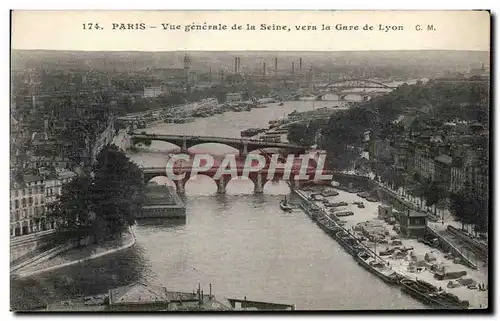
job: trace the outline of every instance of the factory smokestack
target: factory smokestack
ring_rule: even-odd
[[[241,72],[241,59],[239,56],[237,59],[237,71],[240,72]]]
[[[299,71],[302,71],[302,58],[300,58],[299,61]]]
[[[263,66],[263,76],[266,76],[266,64],[264,61]]]
[[[238,59],[239,58],[235,57],[234,64],[234,73],[238,72],[237,71],[238,63]]]
[[[275,73],[277,76],[278,68],[278,58],[275,58],[275,67],[274,65],[275,69]]]

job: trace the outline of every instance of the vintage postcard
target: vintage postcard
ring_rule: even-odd
[[[10,201],[10,305],[12,311],[311,311],[347,311],[448,310],[484,312],[491,309],[488,274],[490,165],[490,11],[28,11],[11,11]]]

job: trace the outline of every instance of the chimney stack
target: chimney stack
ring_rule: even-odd
[[[241,60],[239,56],[237,59],[237,72],[241,72]]]
[[[235,56],[234,65],[234,73],[237,73],[238,62],[238,58],[236,57]]]
[[[278,58],[275,58],[275,67],[274,65],[275,69],[275,74],[277,77],[278,69]]]
[[[267,63],[263,62],[263,75],[265,78],[266,74],[266,64]]]
[[[299,71],[302,71],[302,56],[299,60]]]

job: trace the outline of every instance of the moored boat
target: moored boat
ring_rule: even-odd
[[[440,308],[451,309],[467,309],[469,305],[469,301],[463,301],[454,295],[440,290],[433,285],[426,282],[425,281],[413,280],[407,278],[403,278],[399,283],[402,291],[423,302],[431,306]]]
[[[292,210],[292,208],[288,203],[285,195],[285,199],[281,201],[280,202],[280,206],[281,210],[282,210],[286,212],[291,212]]]
[[[341,211],[343,212],[338,212],[334,213],[337,217],[341,217],[350,216],[354,215],[354,212],[350,211]]]
[[[344,232],[343,230],[336,233],[336,238],[340,245],[349,253],[354,256],[355,256],[360,252],[362,248],[357,239],[356,238],[345,231]]]
[[[338,196],[339,194],[338,192],[332,189],[326,189],[321,192],[321,194],[323,197]]]
[[[342,202],[339,202],[331,203],[331,207],[337,207],[346,206],[350,205],[346,202],[340,201]]]
[[[399,280],[402,277],[384,263],[386,262],[379,259],[372,253],[365,251],[361,251],[356,257],[357,262],[364,267],[373,274],[377,276],[387,283],[392,284],[396,284]]]
[[[318,217],[317,221],[317,225],[322,229],[328,234],[334,237],[336,233],[341,230],[341,227],[337,225],[334,221],[330,219],[325,215]]]

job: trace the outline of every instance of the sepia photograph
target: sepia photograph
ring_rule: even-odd
[[[486,11],[236,11],[12,11],[11,15],[10,94],[10,309],[14,312],[140,312],[261,311],[435,311],[486,312],[492,309],[488,257],[491,237],[490,214],[490,159],[491,89],[490,12]]]

